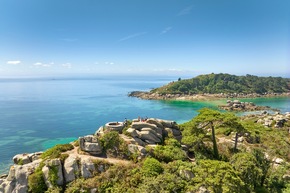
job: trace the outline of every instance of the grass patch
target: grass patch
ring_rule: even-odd
[[[74,148],[72,144],[60,144],[62,145],[57,145],[45,151],[41,156],[41,157],[43,160],[59,158],[61,157],[61,153],[64,152],[71,150]]]

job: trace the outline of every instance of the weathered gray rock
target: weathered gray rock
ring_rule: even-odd
[[[13,160],[15,164],[17,164],[22,165],[27,164],[32,162],[31,156],[28,155],[30,154],[26,154],[26,153],[24,154],[18,154],[13,157]]]
[[[79,164],[78,166],[79,158],[77,156],[73,155],[69,155],[69,157],[65,160],[64,165],[64,175],[65,181],[66,183],[70,182],[74,180],[78,177],[79,177],[80,173]]]
[[[15,190],[16,182],[14,181],[4,181],[0,186],[0,192],[3,193],[9,193],[13,192],[14,188]]]
[[[86,179],[89,178],[93,177],[93,175],[96,169],[95,170],[95,166],[94,163],[90,160],[92,159],[86,158],[84,159],[82,159],[81,162],[81,173],[82,177]]]
[[[88,135],[83,137],[86,143],[87,142],[92,142],[92,138],[94,138],[94,136],[92,135]]]
[[[136,138],[133,138],[138,145],[142,146],[146,146],[146,143],[142,140],[140,138],[134,137]]]
[[[165,130],[164,133],[165,131],[165,136],[168,136],[169,133],[173,135],[174,136],[180,136],[181,135],[181,131],[177,129],[169,128],[168,127],[163,130]]]
[[[98,155],[96,154],[101,154],[102,152],[102,147],[100,143],[95,143],[85,142],[83,151],[89,152],[90,154],[94,154]]]
[[[182,135],[178,136],[174,136],[175,139],[179,141],[183,140],[182,139]]]
[[[101,145],[98,140],[97,136],[91,135],[86,135],[88,136],[80,137],[79,136],[79,141],[80,149],[94,155],[97,155],[102,153],[103,149]]]
[[[210,193],[210,191],[203,186],[199,187],[199,188],[197,192],[198,193]]]
[[[102,126],[95,132],[95,136],[100,136],[104,135],[104,127]]]
[[[274,157],[273,162],[277,164],[281,164],[285,161],[283,159],[279,158],[275,158]]]
[[[54,185],[56,183],[56,185],[62,186],[64,183],[62,168],[61,160],[58,157],[57,159],[47,160],[44,167],[42,169],[43,175],[45,180],[45,184],[46,184],[48,188],[52,188]],[[51,174],[51,172],[56,172],[57,178],[56,182],[53,182],[51,182],[49,177]],[[53,170],[55,169],[56,171]]]
[[[28,181],[28,176],[32,173],[33,173],[36,167],[38,167],[39,164],[41,160],[36,160],[36,161],[23,165],[13,165],[10,169],[9,175],[8,175],[6,179],[1,179],[0,188],[0,192],[7,193],[26,193],[28,190],[28,185],[27,187]]]
[[[155,129],[158,127],[156,125],[144,122],[133,122],[131,126],[131,127],[135,129],[140,130],[143,128],[148,128]]]
[[[149,131],[140,131],[140,138],[145,141],[151,144],[159,143],[161,142],[160,138],[157,137],[153,132]]]
[[[32,162],[40,158],[40,155],[43,153],[41,152],[38,152],[34,153],[29,153],[31,154],[26,153],[22,154],[18,154],[13,157],[13,160],[14,164],[20,165],[24,165]]]
[[[162,126],[161,121],[160,123],[157,119],[149,118],[149,120],[148,118],[146,122],[152,124],[153,124],[162,129],[163,128],[163,124]]]
[[[16,167],[15,169],[16,165],[12,166],[11,165],[8,176],[6,180],[9,181],[13,181],[15,179]]]
[[[133,154],[136,153],[140,152],[138,150],[138,145],[130,144],[128,144],[128,151]]]
[[[139,137],[138,132],[137,134],[136,129],[132,128],[128,128],[127,131],[131,136],[131,137],[135,138],[133,137]]]
[[[284,127],[285,123],[290,119],[286,116],[289,114],[281,114],[277,112],[277,113],[273,115],[265,114],[266,115],[262,117],[256,122],[262,124],[265,126],[270,127],[280,128]]]
[[[97,192],[97,188],[94,188],[90,190],[90,193],[96,193]]]
[[[162,135],[162,131],[160,128],[158,131],[158,128],[154,129],[148,128],[142,128],[141,132],[144,131],[149,131],[150,132],[160,139],[163,139]]]
[[[133,154],[136,153],[138,153],[140,155],[145,156],[147,153],[146,149],[142,146],[131,144],[129,144],[128,147],[129,152]]]
[[[171,120],[167,120],[157,119],[164,127],[172,128],[173,127],[176,125],[176,122]]]

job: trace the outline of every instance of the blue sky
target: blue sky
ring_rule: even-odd
[[[228,73],[240,75],[248,74],[280,76],[290,76],[290,40],[289,21],[290,1],[285,0],[177,0],[37,0],[0,0],[0,77],[62,76],[113,74],[136,75],[164,75],[193,76],[206,73]]]

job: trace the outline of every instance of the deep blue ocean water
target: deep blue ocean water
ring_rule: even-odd
[[[76,139],[80,136],[94,133],[99,127],[110,121],[123,121],[125,118],[132,119],[139,117],[153,117],[174,120],[180,123],[187,121],[197,114],[197,110],[203,107],[213,107],[215,103],[203,102],[158,101],[141,100],[136,98],[127,97],[128,92],[136,90],[147,90],[158,87],[177,79],[172,77],[145,77],[132,78],[116,77],[103,77],[102,78],[74,79],[0,79],[0,173],[7,172],[13,156],[18,153],[42,151],[55,145],[61,143],[67,143]],[[277,98],[275,99],[253,99],[256,104],[267,105],[277,108],[281,108],[282,112],[290,111],[290,98]]]

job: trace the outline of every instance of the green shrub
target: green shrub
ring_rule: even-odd
[[[72,144],[59,144],[61,145],[57,145],[45,151],[41,156],[41,158],[45,160],[47,159],[51,159],[60,158],[62,152],[65,152],[73,149],[74,148]]]
[[[58,167],[56,166],[50,166],[49,168],[48,179],[51,183],[53,186],[57,186],[58,174]]]
[[[52,187],[54,188],[50,188],[44,193],[62,193],[63,192],[61,187]]]
[[[78,139],[74,141],[73,144],[75,147],[79,147],[79,139]]]
[[[19,165],[23,165],[23,159],[20,158],[17,164]]]
[[[65,193],[90,193],[89,188],[85,187],[87,186],[85,179],[79,178],[81,179],[77,179],[68,184],[66,188]]]
[[[196,166],[193,168],[193,172],[196,176],[191,180],[193,180],[195,188],[193,188],[193,191],[197,192],[198,188],[201,186],[203,186],[212,192],[219,192],[228,193],[237,192],[241,193],[246,192],[244,183],[239,176],[239,174],[228,162],[213,160],[202,160],[198,161]]]
[[[261,184],[262,170],[258,167],[258,163],[254,155],[249,153],[236,153],[230,160],[230,162],[234,169],[238,172],[241,179],[247,184],[247,189],[248,187],[249,191],[254,191],[255,187],[256,187]]]
[[[128,150],[127,144],[125,142],[119,135],[119,133],[115,131],[110,131],[112,132],[105,133],[100,139],[103,149],[108,156],[115,157],[124,158],[128,158],[129,155]]]
[[[170,162],[174,160],[186,160],[187,158],[187,156],[185,152],[180,148],[169,145],[167,146],[157,145],[153,150],[153,157],[159,160],[159,161]]]
[[[35,171],[34,173],[28,176],[28,191],[31,193],[42,193],[46,191],[47,189],[47,185],[46,187],[45,181],[43,177],[42,167],[45,165],[42,162]]]
[[[176,173],[170,174],[172,173],[168,173],[164,174],[161,174],[155,177],[146,177],[143,181],[138,187],[137,191],[134,192],[150,192],[154,193],[161,192],[173,192],[171,193],[178,192],[186,192],[185,189],[187,182],[178,176],[178,174]]]
[[[60,157],[59,157],[62,163],[64,163],[65,159],[67,159],[69,156],[69,154],[65,153],[60,154]]]
[[[180,142],[177,140],[173,138],[169,138],[164,141],[165,145],[170,146],[176,147],[180,148],[181,146]]]
[[[148,177],[157,176],[161,173],[163,172],[163,168],[161,163],[157,160],[153,158],[146,158],[143,164],[141,171],[144,175]]]

